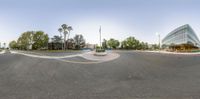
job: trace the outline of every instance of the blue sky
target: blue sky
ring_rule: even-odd
[[[31,30],[43,30],[46,34],[47,32],[51,38],[54,35],[59,35],[57,30],[61,24],[65,23],[72,26],[74,29],[71,36],[72,37],[76,34],[82,34],[86,38],[87,42],[92,43],[98,43],[99,39],[98,34],[100,24],[102,27],[102,37],[107,39],[111,38],[115,38],[121,41],[122,40],[129,36],[133,36],[140,40],[151,43],[157,43],[158,39],[156,35],[156,32],[160,33],[162,38],[167,35],[167,33],[180,26],[186,24],[190,24],[199,37],[200,33],[200,1],[198,0],[0,0],[0,42],[8,42],[12,40],[16,40],[23,32]]]

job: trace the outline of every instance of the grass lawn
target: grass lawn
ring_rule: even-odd
[[[200,52],[200,50],[193,50],[190,52],[196,53]]]

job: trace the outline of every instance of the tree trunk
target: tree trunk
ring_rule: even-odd
[[[68,50],[68,43],[70,32],[68,34],[67,40],[67,44],[66,45]]]
[[[63,50],[64,50],[62,40],[62,35],[60,31],[61,44],[62,46],[61,45],[62,49]]]
[[[66,50],[66,34],[64,34],[64,50]]]

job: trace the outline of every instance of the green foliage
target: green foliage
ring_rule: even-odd
[[[105,52],[105,49],[96,49],[96,52]]]
[[[33,43],[34,41],[33,45],[33,49],[40,49],[46,47],[48,43],[49,38],[47,34],[46,34],[42,31],[36,31],[33,36]]]
[[[110,48],[112,48],[116,49],[120,44],[120,42],[119,41],[112,38],[109,40],[108,39],[108,43],[107,43]]]
[[[124,49],[129,49],[140,50],[144,50],[148,49],[148,43],[141,42],[133,37],[128,37],[128,38],[121,42],[121,48]]]
[[[52,42],[55,43],[61,43],[62,42],[62,38],[59,36],[55,35],[52,39],[51,37]]]
[[[96,52],[105,52],[105,49],[99,46],[96,46]]]
[[[60,32],[60,36],[62,31],[64,35],[64,42],[67,42],[66,41],[66,36],[68,41],[70,33],[70,31],[74,30],[73,29],[72,26],[68,26],[67,24],[63,24],[60,26],[62,27],[57,30]],[[64,48],[65,50],[68,45],[65,44],[67,43],[64,43]],[[68,33],[68,37],[67,35]]]
[[[159,49],[159,45],[157,44],[153,44],[150,49],[153,50]]]
[[[139,40],[138,40],[133,37],[128,37],[126,40],[128,48],[129,49],[137,49],[139,46]]]
[[[33,36],[34,32],[32,31],[28,31],[26,32],[25,32],[18,38],[17,43],[18,44],[20,49],[24,49],[25,50],[30,49],[31,44],[32,46],[33,40]]]
[[[108,46],[107,41],[106,39],[103,39],[102,46],[103,49],[107,49],[108,48],[107,44]]]
[[[78,49],[80,49],[84,47],[85,45],[85,40],[83,36],[81,35],[75,35],[74,40],[75,44],[75,48]]]
[[[97,49],[101,49],[101,47],[97,45],[96,48]]]
[[[18,47],[17,42],[14,40],[9,43],[9,47],[12,49],[17,49]]]
[[[40,49],[46,47],[48,43],[49,38],[48,35],[41,31],[26,31],[28,32],[24,32],[18,39],[16,43],[17,47],[15,48],[23,50],[33,49],[31,48],[36,49]],[[12,46],[14,42],[13,43],[12,41],[10,45]]]

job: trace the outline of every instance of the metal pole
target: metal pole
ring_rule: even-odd
[[[160,33],[159,35],[159,51],[160,49]]]
[[[100,50],[101,48],[101,25],[99,30],[100,36]]]

